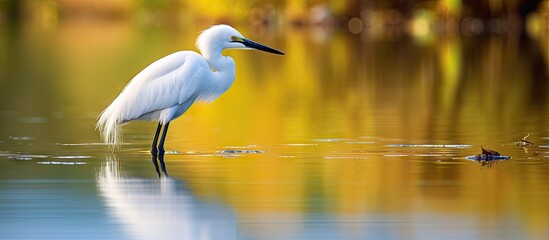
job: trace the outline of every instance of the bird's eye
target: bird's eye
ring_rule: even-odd
[[[231,38],[231,42],[242,42],[242,39],[236,36],[232,36]]]

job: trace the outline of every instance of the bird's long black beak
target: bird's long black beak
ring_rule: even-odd
[[[284,55],[286,55],[282,52],[277,50],[266,46],[255,42],[247,39],[242,38],[242,45],[243,43],[246,47],[264,51],[267,52],[275,54]]]

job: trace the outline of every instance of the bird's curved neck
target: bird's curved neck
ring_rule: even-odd
[[[207,61],[212,70],[216,72],[226,70],[223,68],[227,68],[224,66],[226,65],[225,60],[223,55],[222,55],[220,50],[216,51],[208,51],[202,52],[202,54]]]
[[[211,51],[209,52],[204,52],[203,55],[212,70],[215,77],[214,78],[216,88],[214,92],[220,94],[226,91],[232,84],[235,78],[236,73],[234,60],[227,56],[223,56],[220,51]]]

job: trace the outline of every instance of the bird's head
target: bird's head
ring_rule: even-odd
[[[224,49],[255,49],[264,51],[276,54],[284,55],[285,54],[277,50],[258,43],[252,41],[245,38],[235,29],[227,25],[215,25],[202,32],[199,36],[195,44],[202,53],[209,53],[213,51],[218,51],[220,52]]]

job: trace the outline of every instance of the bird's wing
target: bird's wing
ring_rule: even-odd
[[[118,121],[120,123],[135,119],[145,114],[164,109],[180,104],[194,97],[201,84],[200,79],[211,73],[209,66],[203,57],[196,52],[188,51],[182,51],[171,54],[156,61],[143,70],[132,79],[113,103],[113,106],[119,114]]]

